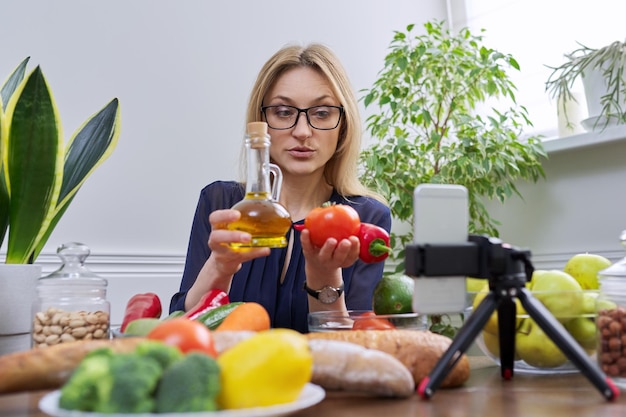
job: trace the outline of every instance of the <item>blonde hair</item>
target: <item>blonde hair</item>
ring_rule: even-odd
[[[337,192],[344,197],[355,196],[359,195],[372,197],[386,204],[384,197],[364,186],[358,178],[358,161],[361,150],[362,125],[357,100],[344,68],[333,52],[326,46],[314,43],[306,46],[290,45],[284,47],[275,53],[264,65],[261,69],[252,90],[249,100],[246,116],[246,123],[263,120],[261,109],[265,95],[281,75],[288,70],[297,67],[309,67],[317,71],[327,79],[333,92],[344,108],[344,113],[339,127],[339,135],[337,147],[335,153],[325,166],[324,176],[327,182],[334,187]]]

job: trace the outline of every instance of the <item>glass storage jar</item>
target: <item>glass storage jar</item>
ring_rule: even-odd
[[[621,388],[626,388],[626,257],[598,273],[600,293],[597,302],[597,322],[598,346],[597,357],[598,363],[604,373],[613,380],[615,384]],[[626,229],[621,234],[620,238],[622,245],[626,250]]]
[[[90,252],[89,248],[84,244],[73,242],[61,245],[56,251],[63,263],[59,269],[50,274],[39,279],[37,286],[37,297],[33,306],[32,347],[39,348],[76,340],[109,339],[110,317],[110,304],[106,298],[107,281],[99,277],[83,265]]]

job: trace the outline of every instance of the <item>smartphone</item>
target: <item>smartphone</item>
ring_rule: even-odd
[[[468,241],[468,230],[469,214],[467,189],[462,185],[440,184],[419,184],[414,191],[414,243],[418,245],[439,244],[456,244]],[[427,314],[440,314],[462,312],[466,306],[466,289],[465,276],[455,276],[433,277],[423,276],[414,278],[415,283],[413,301],[413,309],[416,313]],[[453,258],[448,262],[455,262]]]

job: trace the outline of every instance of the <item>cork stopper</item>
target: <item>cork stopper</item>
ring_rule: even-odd
[[[267,134],[268,130],[268,126],[266,122],[250,122],[247,126],[247,132],[249,136],[254,137],[263,137]]]
[[[250,122],[247,126],[248,142],[251,148],[256,149],[261,149],[269,146],[270,142],[268,133],[268,126],[266,122]]]

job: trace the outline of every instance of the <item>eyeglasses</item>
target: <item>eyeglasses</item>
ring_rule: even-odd
[[[339,106],[315,106],[304,109],[286,105],[276,105],[274,106],[262,106],[261,109],[269,127],[276,130],[284,130],[292,128],[296,125],[299,119],[300,113],[305,113],[308,124],[313,128],[319,130],[333,130],[338,126],[344,109]]]

